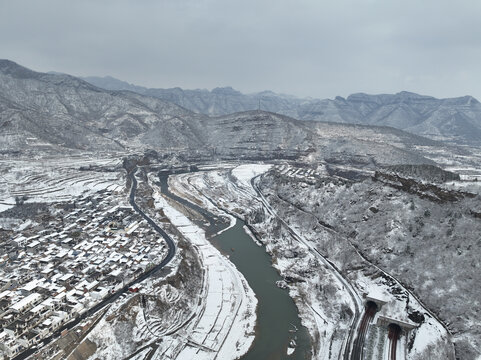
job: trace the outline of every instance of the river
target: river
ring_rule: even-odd
[[[240,359],[245,360],[302,360],[311,358],[311,349],[310,338],[306,328],[302,326],[295,303],[289,295],[287,290],[278,288],[275,282],[282,279],[278,273],[272,266],[271,258],[266,252],[264,247],[258,246],[245,231],[243,221],[237,220],[235,225],[224,232],[209,239],[221,252],[229,256],[230,260],[244,276],[255,293],[258,300],[256,331],[256,336],[253,344],[248,353]],[[209,222],[208,233],[214,233],[226,227],[226,223],[206,210],[183,199],[169,192],[167,182],[167,177],[162,176],[159,183],[163,193],[186,206],[199,213]],[[289,343],[294,339],[297,345],[293,355],[287,356],[287,350]]]

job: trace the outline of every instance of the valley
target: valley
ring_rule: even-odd
[[[481,150],[462,141],[438,141],[390,127],[294,119],[277,113],[255,110],[212,116],[195,113],[168,101],[132,92],[104,90],[68,75],[37,73],[7,61],[0,62],[0,148],[0,355],[7,359],[250,359],[406,359],[480,359],[479,260]]]

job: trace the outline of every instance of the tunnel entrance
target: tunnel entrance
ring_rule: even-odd
[[[402,332],[402,331],[401,327],[397,324],[391,323],[388,326],[388,337],[390,341],[389,359],[392,360],[396,360],[397,344]]]
[[[375,302],[371,301],[367,301],[365,305],[365,309],[367,313],[371,314],[369,315],[374,315],[378,310],[378,306]]]
[[[389,339],[393,339],[398,340],[402,332],[402,331],[401,327],[397,324],[392,323],[388,325],[388,335]]]
[[[372,303],[376,304],[377,308],[377,311],[380,311],[382,308],[387,302],[379,297],[369,296],[369,294],[364,294],[365,304]]]
[[[367,331],[370,323],[378,310],[378,305],[373,301],[367,301],[364,307],[365,309],[364,314],[360,323],[358,330],[357,338],[355,339],[351,355],[351,360],[358,360],[362,359],[363,349]]]

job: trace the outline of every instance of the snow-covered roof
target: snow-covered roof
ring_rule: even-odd
[[[6,290],[1,293],[0,294],[0,299],[1,299],[11,296],[13,294],[12,291],[8,290]]]
[[[20,311],[24,308],[35,302],[40,300],[42,298],[40,294],[36,293],[33,293],[24,298],[18,302],[10,306],[10,308],[16,311]]]

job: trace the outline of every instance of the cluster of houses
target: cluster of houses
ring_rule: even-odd
[[[316,171],[314,169],[300,168],[288,165],[278,165],[276,168],[279,173],[287,177],[292,178],[298,179],[304,181],[316,182],[320,178],[320,174]]]
[[[113,293],[119,290],[165,257],[167,248],[162,238],[129,206],[112,205],[119,200],[114,194],[105,191],[94,196],[81,198],[68,210],[57,211],[56,215],[47,228],[32,233],[32,229],[23,231],[0,245],[0,357],[13,357],[61,329],[66,323],[84,313]]]

